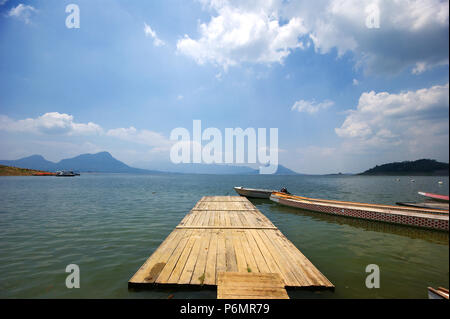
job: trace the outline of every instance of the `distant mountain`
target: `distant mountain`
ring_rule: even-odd
[[[178,164],[166,163],[160,163],[159,165],[151,167],[158,167],[158,170],[169,172],[184,174],[205,174],[228,175],[254,175],[259,174],[259,169],[255,169],[247,166],[243,166],[222,164],[217,164],[183,163]],[[275,175],[297,175],[299,174],[281,165],[278,165],[278,169]],[[141,162],[134,165],[146,168],[146,163]]]
[[[364,172],[358,175],[434,175],[449,176],[449,164],[436,161],[437,160],[425,159],[419,159],[421,160],[411,161],[397,162],[385,164],[378,166],[378,165]]]
[[[33,155],[31,156],[16,160],[0,160],[0,164],[8,166],[30,169],[48,171],[54,171],[55,169],[55,163],[52,162],[47,160],[43,157],[40,155]]]
[[[56,163],[47,160],[40,155],[35,155],[16,160],[0,160],[0,164],[10,166],[30,169],[47,171],[68,170],[83,172],[120,173],[149,174],[174,173],[189,174],[212,174],[235,175],[254,175],[259,174],[259,169],[255,169],[245,166],[222,165],[216,164],[171,164],[158,166],[158,170],[151,170],[131,167],[116,159],[109,152],[102,152],[94,154],[84,154],[71,158],[62,160]],[[281,165],[278,165],[278,169],[275,175],[297,175],[299,174]]]
[[[276,173],[274,174],[277,175],[304,175],[302,174],[298,173],[290,169],[289,169],[282,165],[278,165],[278,168]]]
[[[148,174],[160,174],[163,172],[134,168],[129,166],[111,156],[111,154],[107,152],[101,152],[94,154],[84,154],[74,157],[75,158],[64,159],[57,163],[52,162],[45,159],[39,155],[35,155],[16,160],[0,160],[0,164],[10,166],[31,169],[48,171],[69,170],[83,172],[123,173]]]

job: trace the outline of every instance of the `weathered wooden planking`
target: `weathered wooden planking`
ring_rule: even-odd
[[[269,273],[261,274],[257,273],[223,272],[218,274],[217,293],[217,298],[220,299],[289,299],[289,297],[284,286],[283,280],[279,274],[275,273]]]
[[[262,275],[269,273],[278,274],[284,286],[293,287],[311,287],[334,288],[332,284],[260,211],[244,197],[232,196],[204,196],[183,219],[167,238],[139,269],[129,282],[129,286],[144,284],[214,285],[218,285],[218,274],[223,272]],[[227,296],[236,296],[234,287]]]

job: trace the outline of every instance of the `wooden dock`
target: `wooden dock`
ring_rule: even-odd
[[[265,216],[246,198],[237,196],[204,196],[194,207],[158,248],[138,270],[129,281],[129,286],[139,286],[151,284],[200,285],[218,285],[219,278],[227,278],[220,273],[263,274],[277,274],[282,280],[285,287],[335,288],[331,282],[275,227],[269,219]]]

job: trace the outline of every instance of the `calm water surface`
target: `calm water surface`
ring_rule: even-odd
[[[195,289],[158,288],[142,291],[127,290],[127,281],[203,195],[235,195],[232,186],[242,186],[278,189],[284,185],[292,193],[313,197],[365,202],[393,204],[397,201],[421,201],[418,190],[448,194],[448,177],[414,177],[415,184],[407,177],[369,177],[338,177],[185,175],[139,176],[116,174],[85,174],[75,178],[35,177],[0,177],[0,298],[166,298],[173,293],[175,298],[216,298],[216,289],[199,288]],[[252,200],[257,208],[271,220],[336,287],[335,292],[317,292],[297,290],[288,291],[291,298],[427,298],[427,286],[449,286],[449,238],[447,233],[332,216],[285,207],[263,200]],[[368,290],[365,285],[365,267],[369,264],[378,264],[381,272],[381,288]],[[79,265],[81,273],[81,289],[69,289],[65,288],[66,266],[73,263]]]

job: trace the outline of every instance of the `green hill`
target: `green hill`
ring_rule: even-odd
[[[422,175],[445,176],[449,176],[449,164],[440,162],[430,159],[419,159],[421,160],[389,163],[377,166],[359,174],[360,175]]]

